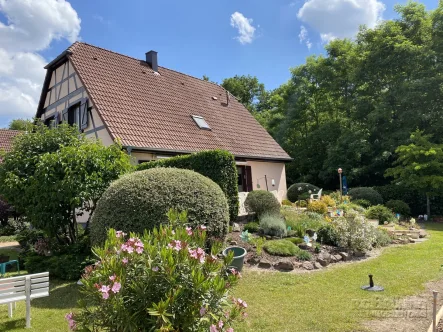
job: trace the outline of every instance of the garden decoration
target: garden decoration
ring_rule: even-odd
[[[312,238],[315,243],[318,237],[316,232],[315,232]]]
[[[304,240],[307,246],[311,247],[313,245],[310,243],[310,239],[308,235],[305,235],[304,238]]]
[[[362,286],[361,288],[362,290],[371,291],[377,292],[384,291],[384,288],[380,286],[375,286],[373,280],[373,275],[371,274],[369,274],[369,285]]]
[[[240,237],[243,240],[241,241],[248,242],[251,240],[251,234],[249,234],[248,230],[244,231],[243,231]]]

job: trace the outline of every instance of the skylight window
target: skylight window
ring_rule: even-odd
[[[192,115],[193,120],[194,120],[200,129],[211,130],[211,129],[208,124],[203,117],[194,115]]]

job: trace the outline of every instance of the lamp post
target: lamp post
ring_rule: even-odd
[[[339,168],[338,171],[340,183],[340,201],[342,204],[342,188],[343,190],[342,185],[342,172],[343,172],[342,168]]]

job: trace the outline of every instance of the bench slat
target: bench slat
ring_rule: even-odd
[[[18,281],[14,281],[6,283],[0,284],[0,290],[3,289],[7,289],[12,287],[21,286],[25,285],[25,280],[16,280]]]
[[[8,303],[21,301],[26,300],[26,296],[24,295],[10,294],[9,297],[4,297],[6,298],[1,297],[0,300],[0,304],[4,304]]]
[[[31,285],[31,293],[32,291],[32,290],[44,288],[48,288],[49,286],[49,282],[44,282],[42,283]]]
[[[47,297],[49,296],[49,292],[47,291],[45,292],[40,292],[36,294],[31,295],[31,300],[34,299],[38,298]]]
[[[38,278],[31,278],[31,284],[33,284],[43,282],[47,282],[49,281],[49,277],[42,277]]]
[[[25,290],[25,286],[15,286],[17,287],[13,287],[2,289],[0,289],[0,294],[14,293],[18,292],[23,291]]]
[[[4,286],[3,285],[11,283],[20,282],[22,282],[24,284],[26,278],[24,277],[26,276],[20,276],[18,277],[14,277],[2,279],[0,279],[0,288]]]

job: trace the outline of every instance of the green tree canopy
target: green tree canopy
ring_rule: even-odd
[[[430,216],[429,196],[440,195],[443,191],[443,144],[430,143],[431,135],[424,135],[422,131],[418,130],[411,134],[410,139],[411,143],[407,145],[401,145],[396,150],[397,158],[394,163],[394,167],[387,169],[385,174],[389,177],[393,177],[395,181],[402,185],[409,187],[426,194],[428,198],[428,207],[427,212]]]
[[[115,144],[108,147],[103,146],[101,142],[88,139],[79,133],[75,127],[63,124],[56,128],[50,129],[40,123],[33,126],[32,130],[26,134],[19,135],[14,142],[12,151],[3,155],[3,162],[0,166],[0,190],[9,203],[14,206],[16,210],[24,214],[34,227],[45,230],[50,236],[56,236],[61,241],[68,238],[68,242],[74,242],[77,237],[76,221],[79,214],[90,212],[90,217],[100,196],[113,180],[117,179],[120,175],[131,170],[130,157],[124,152],[119,144]]]
[[[33,126],[33,121],[28,119],[15,119],[11,121],[9,125],[9,129],[14,130],[24,131],[28,131],[32,130]]]
[[[249,75],[245,76],[246,75],[238,76],[237,75],[231,78],[224,79],[221,86],[227,90],[233,95],[251,112],[255,110],[257,104],[265,93],[265,89],[264,85],[258,81],[257,77],[253,77]]]

